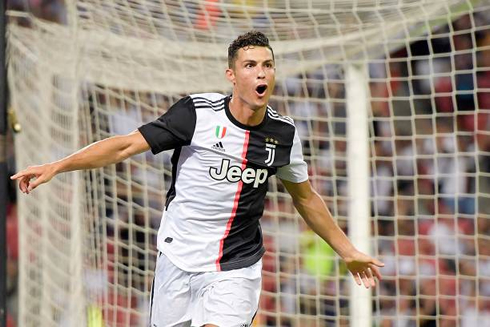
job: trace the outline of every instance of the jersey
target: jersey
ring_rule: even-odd
[[[214,93],[189,95],[178,101],[164,114],[154,121],[138,128],[154,154],[174,148],[172,159],[172,183],[168,191],[162,219],[157,238],[157,248],[167,256],[176,266],[185,271],[198,272],[229,270],[250,266],[258,261],[265,252],[259,220],[263,213],[269,177],[275,174],[281,179],[298,183],[308,180],[307,166],[304,160],[298,134],[292,118],[280,115],[269,106],[262,122],[255,126],[244,125],[234,118],[229,108],[230,96]]]

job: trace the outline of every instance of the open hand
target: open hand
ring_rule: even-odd
[[[28,194],[38,186],[43,183],[49,182],[56,173],[54,166],[51,164],[45,164],[43,165],[35,166],[31,166],[25,169],[20,171],[11,177],[12,180],[19,180],[19,188],[23,193]]]
[[[346,264],[348,269],[352,274],[357,284],[360,285],[364,284],[365,288],[374,287],[375,285],[375,277],[379,280],[381,280],[381,275],[379,271],[378,267],[383,267],[384,263],[360,252],[356,252],[351,258],[343,260],[347,263]]]

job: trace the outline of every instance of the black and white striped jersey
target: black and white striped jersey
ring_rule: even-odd
[[[303,159],[301,144],[292,118],[280,115],[269,106],[263,122],[256,126],[245,126],[233,117],[228,106],[231,97],[215,93],[188,95],[176,103],[163,115],[154,121],[138,128],[155,154],[170,149],[175,149],[172,158],[172,184],[167,194],[166,204],[158,234],[157,247],[177,266],[185,271],[198,272],[236,269],[252,265],[262,257],[264,250],[259,220],[263,212],[269,177],[275,174],[281,179],[293,182],[303,182],[308,179],[307,166]]]

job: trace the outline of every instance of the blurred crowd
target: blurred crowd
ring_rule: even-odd
[[[408,47],[394,51],[386,61],[374,61],[369,65],[371,177],[373,247],[375,252],[386,264],[382,271],[385,277],[377,290],[373,306],[375,316],[380,326],[468,326],[477,323],[490,325],[490,175],[490,41],[489,16],[487,12],[459,18],[451,25],[434,30],[432,40],[415,42]],[[290,79],[278,87],[278,97],[275,106],[294,118],[300,131],[313,183],[329,203],[330,208],[347,232],[347,174],[345,86],[339,69],[324,66],[323,71]],[[315,258],[333,256],[330,249],[319,250],[321,243],[310,241],[308,245],[290,246],[295,241],[291,237],[285,241],[270,241],[268,256],[275,256],[264,269],[284,277],[278,285],[275,275],[270,275],[273,280],[264,284],[264,310],[271,312],[266,324],[273,326],[325,326],[345,323],[337,316],[346,317],[348,284],[331,278],[344,270],[332,263],[322,268],[324,279],[312,278],[318,274],[319,265],[309,265],[301,261]],[[277,292],[292,293],[297,305],[288,305],[287,296],[277,297]],[[291,317],[280,321],[273,313],[284,309]],[[277,203],[271,206],[271,212],[292,212],[292,208],[284,210]],[[272,227],[287,230],[288,220],[279,218],[280,224]],[[312,314],[314,318],[297,318],[297,313]],[[266,230],[268,222],[266,217],[263,222]],[[286,245],[279,249],[277,243]],[[291,219],[290,225],[298,224]]]
[[[374,292],[373,313],[378,325],[384,327],[490,325],[490,12],[479,12],[459,18],[452,23],[434,30],[429,41],[417,41],[393,51],[386,57],[369,63],[369,128],[371,187],[371,221],[373,254],[387,264],[382,270],[384,278]],[[254,323],[258,326],[321,327],[349,324],[349,277],[344,266],[330,247],[313,234],[298,218],[281,185],[272,181],[262,223],[266,248],[261,312]],[[147,299],[153,268],[155,239],[164,193],[170,182],[171,174],[160,169],[170,165],[170,153],[157,156],[144,154],[116,166],[118,180],[105,178],[105,171],[100,172],[106,196],[112,202],[100,215],[109,218],[105,224],[107,240],[99,240],[109,262],[105,271],[94,271],[86,281],[92,291],[101,293],[109,287],[109,308],[104,313],[107,324],[145,326]],[[342,66],[331,64],[307,75],[289,77],[278,84],[271,105],[281,113],[293,117],[299,130],[314,186],[323,197],[342,228],[348,233],[348,164],[346,132],[346,87]],[[88,116],[99,123],[98,135],[87,135],[85,141],[90,142],[116,134],[125,134],[162,113],[176,98],[148,93],[106,89],[92,84],[83,93],[88,103]],[[9,257],[8,261],[9,327],[15,327],[18,252],[15,192],[11,184],[8,224]],[[10,9],[29,11],[42,19],[66,23],[66,14],[62,0],[10,0]],[[205,31],[215,14],[212,1],[208,18],[200,21],[197,14],[196,25]],[[9,157],[10,174],[15,172],[12,148]]]

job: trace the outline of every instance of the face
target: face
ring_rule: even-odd
[[[233,96],[238,98],[238,100],[251,109],[255,111],[266,107],[275,85],[275,65],[272,53],[268,47],[254,46],[250,47],[242,48],[238,50],[236,59],[233,68],[227,69],[226,74],[227,78],[233,85]]]

